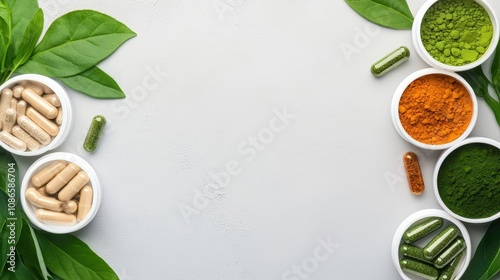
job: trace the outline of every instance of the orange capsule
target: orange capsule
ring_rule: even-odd
[[[405,169],[407,177],[410,190],[414,195],[421,195],[425,189],[423,178],[417,155],[413,152],[408,152],[404,154],[403,159]]]

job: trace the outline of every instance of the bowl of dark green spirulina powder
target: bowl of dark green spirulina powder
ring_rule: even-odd
[[[412,29],[413,43],[418,54],[425,62],[434,67],[454,71],[465,71],[480,65],[490,57],[494,52],[499,40],[499,23],[496,14],[488,3],[484,0],[428,0],[420,9],[415,17]]]
[[[465,140],[443,152],[439,159],[435,168],[434,177],[434,190],[438,201],[442,207],[454,217],[465,222],[476,223],[484,223],[492,221],[500,217],[500,143],[489,138],[477,137],[473,137]]]

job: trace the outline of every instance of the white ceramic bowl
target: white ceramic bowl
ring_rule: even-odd
[[[433,58],[424,47],[420,34],[421,32],[421,26],[423,18],[429,8],[440,0],[427,0],[421,7],[415,16],[412,28],[412,39],[414,47],[418,55],[428,64],[433,67],[456,72],[469,70],[478,66],[485,62],[494,52],[499,41],[500,28],[497,16],[490,4],[485,0],[474,0],[486,10],[491,20],[493,27],[493,34],[491,42],[487,50],[478,60],[461,66],[454,66],[445,64]]]
[[[61,107],[63,108],[63,118],[62,123],[59,129],[59,133],[54,137],[53,136],[50,143],[40,148],[40,149],[31,151],[27,149],[26,151],[21,151],[13,149],[2,141],[0,141],[0,145],[5,149],[14,154],[22,156],[37,156],[54,149],[60,146],[67,138],[72,128],[73,122],[73,112],[71,102],[68,94],[64,88],[57,82],[52,79],[45,76],[34,74],[25,74],[17,76],[10,79],[0,86],[0,93],[6,86],[10,88],[21,81],[34,81],[48,86],[58,97],[61,103]]]
[[[451,279],[459,279],[465,272],[471,260],[471,243],[470,236],[467,229],[461,222],[442,210],[436,209],[426,209],[414,213],[408,217],[400,224],[395,233],[393,239],[391,251],[393,262],[402,279],[407,280],[418,280],[422,278],[403,272],[400,266],[400,261],[402,257],[399,249],[401,244],[403,244],[402,238],[405,231],[411,226],[424,219],[432,217],[439,217],[443,219],[444,224],[437,232],[441,229],[444,229],[448,224],[455,224],[460,231],[460,235],[464,238],[466,245],[465,254],[458,266],[455,272],[455,278]],[[429,241],[432,237],[428,236],[416,243],[422,242],[424,244]],[[425,245],[417,244],[423,247]]]
[[[60,234],[73,232],[81,229],[87,225],[96,215],[100,206],[102,198],[102,190],[96,173],[89,163],[80,157],[73,154],[59,152],[45,155],[33,163],[27,171],[23,178],[20,190],[20,198],[22,206],[28,218],[37,228],[53,233]],[[90,180],[89,184],[93,190],[93,194],[92,205],[89,212],[83,220],[73,225],[61,225],[45,223],[37,219],[36,214],[37,207],[31,204],[25,197],[25,193],[28,188],[33,186],[31,179],[36,173],[54,162],[54,161],[63,160],[68,163],[72,162],[76,164],[89,175]]]
[[[424,149],[433,150],[441,150],[446,149],[465,139],[472,131],[476,122],[478,114],[478,108],[477,99],[471,86],[459,75],[453,72],[432,68],[425,68],[417,71],[411,74],[402,81],[396,89],[392,100],[391,109],[391,114],[392,120],[397,132],[403,139],[416,146]],[[421,142],[411,137],[404,128],[399,117],[399,105],[401,97],[408,86],[415,80],[421,77],[432,74],[440,74],[449,76],[454,78],[464,86],[469,93],[472,101],[473,111],[471,120],[465,131],[456,139],[450,142],[442,144],[436,144],[434,145]]]
[[[458,148],[468,144],[477,143],[482,143],[491,145],[500,149],[500,143],[491,139],[482,137],[471,137],[457,144],[443,152],[439,158],[435,167],[433,178],[433,182],[434,192],[437,199],[441,207],[452,216],[462,221],[469,223],[485,223],[493,221],[500,218],[500,212],[490,217],[486,218],[476,218],[478,219],[463,217],[455,213],[448,208],[441,198],[439,192],[438,179],[439,171],[443,162],[446,158],[449,155]]]

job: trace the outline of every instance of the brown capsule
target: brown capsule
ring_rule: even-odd
[[[64,186],[63,190],[62,188],[58,194],[58,199],[61,201],[65,202],[71,200],[89,181],[90,180],[88,175],[85,171],[81,171],[69,182],[68,182],[66,186]]]
[[[28,108],[26,101],[22,100],[21,100],[17,103],[17,107],[16,109],[18,116],[24,115],[26,114],[27,106]]]
[[[56,107],[60,107],[61,105],[61,103],[57,95],[53,93],[51,94],[47,94],[42,96],[43,98],[49,102],[54,106]]]
[[[1,91],[0,107],[0,127],[1,129],[3,125],[3,121],[5,117],[5,113],[8,108],[10,108],[12,96],[13,95],[12,90],[8,89],[10,88],[6,88]]]
[[[15,109],[9,108],[5,111],[5,113],[3,125],[3,130],[10,133],[12,132],[12,127],[15,125],[16,121],[16,117],[17,113]]]
[[[50,194],[54,194],[56,193],[62,188],[81,170],[79,166],[78,165],[74,163],[70,163],[59,173],[51,180],[47,183],[46,188],[47,192]]]
[[[57,117],[58,111],[56,107],[29,88],[25,88],[23,92],[22,93],[22,98],[33,107],[42,114],[49,119],[53,119]]]
[[[24,87],[20,85],[16,85],[12,90],[13,92],[13,96],[18,99],[21,98],[22,92],[24,89]]]
[[[410,190],[414,195],[421,195],[425,189],[425,187],[417,155],[413,152],[408,152],[403,156],[403,160],[406,173]]]
[[[77,218],[78,221],[81,221],[86,217],[90,210],[92,206],[93,192],[92,187],[87,185],[81,190],[78,208],[79,208]]]
[[[28,107],[26,111],[26,116],[32,120],[34,122],[41,128],[51,136],[56,137],[59,132],[59,126],[55,123],[47,118],[32,107]]]
[[[78,208],[78,203],[74,200],[70,200],[70,201],[63,203],[62,207],[64,212],[68,214],[73,214],[77,212]]]
[[[32,151],[40,149],[41,146],[39,142],[36,140],[29,134],[23,129],[17,125],[15,125],[12,129],[12,133],[13,135],[21,140],[26,143],[27,148]]]
[[[44,196],[40,193],[35,189],[35,188],[31,187],[27,189],[26,188],[25,196],[28,201],[29,201],[35,206],[45,209],[59,212],[62,211],[63,207],[63,202],[51,197]]]
[[[75,215],[58,212],[42,209],[38,209],[36,212],[36,216],[40,221],[53,224],[68,225],[72,225],[76,223],[77,222],[76,217]]]
[[[26,116],[24,115],[20,115],[17,120],[17,124],[22,128],[41,144],[45,145],[49,144],[51,140],[51,136],[47,133],[40,127],[34,122]]]
[[[12,148],[19,151],[25,151],[27,147],[25,142],[24,142],[18,138],[9,133],[5,131],[1,131],[0,134],[0,141],[2,141]]]
[[[54,177],[66,167],[66,162],[62,160],[59,160],[54,162],[40,171],[35,174],[32,178],[31,180],[34,186],[36,187],[40,187],[44,185],[54,178]]]

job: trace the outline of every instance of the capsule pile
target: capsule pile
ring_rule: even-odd
[[[407,273],[431,280],[443,280],[452,279],[454,273],[458,266],[466,248],[465,240],[460,235],[460,231],[455,225],[451,224],[438,232],[443,225],[443,219],[439,217],[431,217],[417,223],[408,228],[403,235],[403,241],[400,247],[400,265],[402,270]],[[431,238],[430,241],[424,242],[424,238],[428,239]]]
[[[37,82],[31,81],[22,81],[10,87],[7,87],[2,90],[0,96],[0,141],[2,141],[12,148],[19,151],[24,151],[28,150],[33,151],[49,144],[58,134],[63,121],[63,113],[61,103],[57,95],[47,86]]]
[[[25,193],[25,197],[31,204],[37,208],[36,213],[37,219],[45,223],[65,225],[72,225],[85,219],[90,210],[92,205],[93,191],[90,181],[89,175],[84,171],[75,163],[59,160],[52,163],[35,174],[31,179],[31,183]]]

